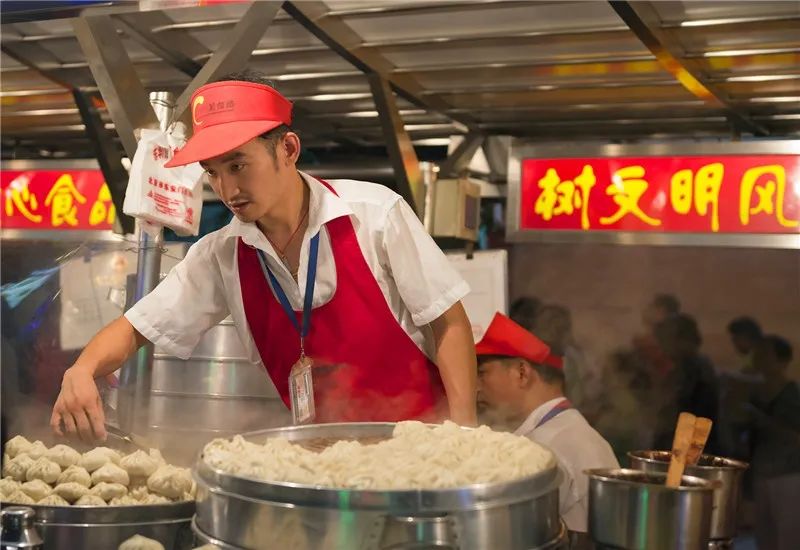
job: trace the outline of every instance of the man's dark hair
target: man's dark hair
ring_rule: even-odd
[[[728,332],[733,336],[742,336],[750,338],[754,341],[758,341],[762,338],[763,334],[761,327],[755,320],[749,317],[740,317],[735,319],[728,324]]]
[[[775,357],[781,362],[787,364],[791,362],[793,358],[793,350],[791,344],[783,337],[776,335],[767,335],[763,338],[766,344],[772,347]]]
[[[681,311],[681,305],[679,299],[673,295],[664,293],[655,295],[652,303],[666,312],[668,316],[673,316],[678,315]]]
[[[277,90],[273,82],[262,73],[248,69],[246,70],[227,74],[213,81],[213,82],[230,81],[240,81],[253,83],[271,87]],[[293,131],[289,126],[283,124],[259,136],[264,142],[274,159],[277,159],[277,147],[281,140],[288,132]]]
[[[512,362],[523,361],[536,371],[545,383],[550,384],[557,384],[564,388],[565,384],[565,376],[563,370],[552,366],[533,363],[523,358],[512,357],[500,355],[480,355],[478,358],[478,365],[494,361],[500,361],[507,365]]]

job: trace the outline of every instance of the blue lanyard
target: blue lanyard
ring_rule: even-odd
[[[319,232],[310,241],[309,257],[303,310],[302,315],[302,327],[300,324],[285,292],[280,285],[277,279],[268,266],[264,252],[258,248],[257,251],[262,271],[271,284],[283,309],[300,335],[301,357],[304,356],[304,339],[309,333],[316,274],[319,243]]]
[[[538,428],[546,423],[556,416],[563,412],[572,408],[572,404],[569,400],[565,398],[554,406],[548,413],[544,415],[534,429]]]

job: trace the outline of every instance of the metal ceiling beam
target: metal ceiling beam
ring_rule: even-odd
[[[398,95],[423,108],[445,113],[451,106],[437,98],[422,98],[424,89],[413,76],[391,74],[397,68],[378,51],[362,48],[364,41],[341,17],[329,15],[329,8],[325,3],[317,0],[303,2],[285,1],[283,9],[311,33],[360,70],[367,74],[375,73],[388,82]],[[475,122],[470,116],[459,116],[456,121],[469,128]]]
[[[275,18],[281,7],[281,1],[260,2],[256,1],[251,3],[241,19],[229,33],[230,39],[223,42],[203,66],[177,100],[174,112],[174,119],[180,119],[186,113],[192,95],[196,89],[210,81],[231,72],[243,69],[267,29]]]
[[[119,147],[115,144],[89,94],[78,90],[73,90],[73,96],[84,124],[86,133],[93,147],[100,167],[110,191],[112,199],[123,234],[132,234],[135,230],[135,219],[123,213],[123,204],[129,176],[122,164],[122,155]]]
[[[733,27],[746,26],[747,30],[756,31],[762,30],[766,28],[773,29],[776,27],[783,28],[784,23],[800,23],[800,13],[793,15],[766,15],[735,17],[725,17],[705,19],[676,21],[668,21],[662,22],[662,28],[669,29],[706,28],[723,27]]]
[[[498,63],[479,63],[469,62],[457,64],[453,63],[446,64],[424,65],[396,68],[392,74],[399,75],[422,73],[461,72],[467,71],[473,73],[478,70],[487,70],[525,68],[546,68],[551,67],[555,69],[566,66],[597,65],[605,65],[654,61],[650,54],[643,55],[609,56],[602,56],[573,59],[545,59],[533,61],[514,61]]]
[[[53,54],[45,48],[38,44],[32,43],[21,43],[9,44],[3,41],[0,46],[0,50],[5,54],[46,79],[67,90],[71,90],[73,87],[71,83],[67,82],[54,72],[38,67],[42,58],[52,58]]]
[[[114,18],[125,33],[178,70],[195,79],[204,66],[195,59],[209,58],[209,63],[215,54],[209,53],[204,45],[189,35],[178,40],[149,30],[169,25],[173,21],[162,12],[148,12],[140,14],[119,15]],[[308,111],[295,104],[293,111],[295,118],[293,125],[298,129],[312,130],[323,136],[327,135],[349,145],[359,145],[361,144],[339,134],[336,126],[332,124],[312,125],[304,122]],[[247,46],[255,48],[269,25],[265,17],[259,23],[247,27],[253,30],[246,35],[247,43],[236,50],[239,61],[229,61],[226,65],[244,64]],[[229,40],[222,39],[222,43],[235,43],[240,37],[241,28],[229,31]],[[278,3],[271,5],[274,9],[273,20],[277,12]],[[258,34],[257,25],[263,26],[263,31]],[[257,55],[257,50],[251,50],[251,55]],[[255,2],[250,9],[256,9]]]
[[[396,190],[416,212],[418,216],[422,217],[424,210],[424,188],[422,176],[417,156],[399,113],[394,94],[388,81],[377,74],[372,73],[368,77],[381,124],[389,158],[395,173]]]
[[[551,44],[554,39],[582,42],[591,41],[600,41],[615,38],[626,38],[629,34],[629,29],[624,24],[611,27],[601,27],[589,29],[567,29],[551,31],[547,30],[506,33],[479,33],[471,35],[466,34],[453,36],[412,38],[398,40],[376,41],[368,41],[363,44],[362,48],[387,48],[395,51],[419,47],[462,45],[467,46],[475,46],[484,43],[510,43],[515,45],[524,42],[528,44]]]
[[[440,178],[456,177],[460,175],[463,171],[467,169],[472,159],[476,152],[482,145],[485,139],[484,135],[475,132],[471,132],[464,136],[462,140],[444,162],[440,163]]]
[[[114,21],[125,34],[156,55],[181,71],[192,76],[196,75],[202,69],[202,64],[195,61],[196,57],[207,54],[207,49],[193,37],[185,33],[177,40],[170,37],[153,33],[150,29],[173,22],[164,12],[146,12],[141,14],[125,14],[114,16]]]
[[[510,152],[511,140],[509,136],[500,136],[494,135],[487,137],[483,144],[482,148],[490,171],[489,177],[491,182],[505,182],[507,179],[507,172]]]
[[[545,92],[557,89],[562,90],[596,89],[600,90],[624,88],[634,85],[639,86],[643,85],[656,87],[667,86],[676,86],[676,82],[671,77],[659,78],[625,78],[616,72],[615,76],[620,79],[615,82],[605,82],[597,80],[587,80],[574,82],[554,81],[543,81],[537,84],[522,82],[515,84],[501,84],[484,86],[460,87],[437,87],[426,91],[425,95],[444,94],[450,95],[471,94],[478,92],[489,93],[498,93],[524,91],[539,92]]]
[[[356,18],[389,16],[445,14],[452,13],[459,15],[466,12],[492,10],[499,6],[506,7],[542,4],[541,0],[516,0],[512,2],[505,0],[469,0],[457,2],[456,1],[446,2],[436,1],[428,3],[390,4],[385,2],[383,5],[364,8],[352,8],[330,11],[330,15],[338,17]]]
[[[110,17],[104,15],[76,18],[71,21],[81,47],[88,60],[92,73],[113,120],[127,155],[132,159],[138,146],[134,130],[144,128],[159,128],[159,122],[148,99],[148,95],[141,82]]]
[[[661,21],[657,11],[650,2],[610,0],[609,4],[640,40],[656,57],[663,67],[672,74],[689,92],[711,105],[725,108],[733,121],[756,135],[762,136],[770,134],[765,127],[755,122],[744,112],[730,102],[723,91],[707,80],[703,72],[703,67],[691,60],[682,58],[682,47],[674,41],[672,36],[661,28]]]

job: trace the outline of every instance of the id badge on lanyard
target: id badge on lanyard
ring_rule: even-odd
[[[303,310],[302,315],[302,323],[298,322],[294,311],[284,291],[268,266],[262,250],[257,250],[260,264],[263,272],[270,282],[281,305],[293,326],[298,330],[300,337],[300,347],[298,360],[291,368],[288,382],[293,423],[297,425],[313,422],[316,416],[312,372],[313,360],[305,354],[305,338],[309,333],[315,283],[319,241],[319,232],[310,241],[309,259]]]

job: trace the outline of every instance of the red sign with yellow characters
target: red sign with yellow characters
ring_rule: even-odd
[[[0,189],[3,203],[0,224],[3,229],[90,230],[106,230],[113,229],[116,214],[109,189],[100,170],[87,169],[83,170],[0,170]]]
[[[800,155],[774,155],[738,156],[631,157],[548,159],[524,159],[521,166],[520,229],[596,231],[660,232],[800,234]]]

